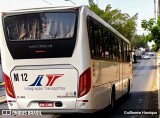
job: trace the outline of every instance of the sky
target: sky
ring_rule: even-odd
[[[154,18],[155,14],[154,13],[154,0],[94,0],[94,2],[98,4],[99,8],[105,10],[105,7],[109,4],[111,4],[112,9],[117,9],[121,10],[122,13],[128,13],[130,16],[131,17],[137,13],[138,13],[137,28],[137,34],[143,34],[147,35],[149,33],[141,28],[141,21],[145,19],[145,20],[149,20],[150,18]],[[65,6],[67,5],[71,6],[80,5],[88,5],[88,0],[72,0],[72,3],[71,1],[59,0],[0,0],[0,12],[3,11],[17,9],[33,8],[38,7],[51,7],[55,5]],[[153,43],[154,45],[153,41],[152,43],[148,43],[151,48],[151,46]],[[157,9],[157,4],[158,0],[156,0],[156,11]]]
[[[138,13],[137,28],[137,33],[140,34],[146,34],[146,33],[141,27],[141,20],[145,19],[148,20],[151,18],[154,18],[154,0],[94,0],[95,4],[96,2],[100,8],[104,10],[107,5],[110,4],[111,4],[112,9],[117,9],[121,10],[122,13],[128,13],[131,17],[135,14]],[[0,11],[2,11],[10,9],[21,9],[26,8],[41,7],[45,7],[55,5],[60,5],[64,6],[66,5],[70,5],[74,6],[73,2],[74,3],[77,5],[88,5],[88,0],[72,0],[72,2],[63,0],[0,0]],[[157,1],[159,0],[155,0]]]
[[[137,28],[137,33],[140,34],[146,33],[141,27],[141,20],[150,20],[148,19],[153,18],[155,17],[154,10],[154,0],[94,0],[95,3],[98,3],[98,6],[102,9],[104,10],[107,5],[110,4],[111,4],[112,9],[117,9],[121,10],[122,13],[128,13],[131,17],[137,13],[138,13]],[[88,0],[83,0],[83,3],[82,0],[72,0],[78,4],[88,4]],[[158,0],[156,0],[156,10],[157,8],[157,4]]]

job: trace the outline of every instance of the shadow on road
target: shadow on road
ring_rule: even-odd
[[[153,66],[155,65],[151,66],[141,66],[135,67],[137,66],[133,67],[133,70],[150,70],[157,69],[157,66]]]
[[[142,62],[131,62],[134,64],[140,63]]]
[[[116,108],[112,111],[110,106],[106,107],[105,109],[95,113],[87,114],[64,114],[56,118],[81,118],[101,118],[158,118],[158,100],[157,91],[149,91],[147,92],[132,92],[128,95],[123,96],[123,97],[116,102]],[[140,115],[131,113],[132,114],[127,114],[125,113],[130,113],[130,110],[131,111],[135,113],[140,112],[142,113],[142,110],[144,113],[142,114]],[[147,115],[143,114],[146,113],[149,112],[149,114]],[[154,115],[151,114],[151,112],[154,113]],[[156,113],[156,116],[155,114]]]

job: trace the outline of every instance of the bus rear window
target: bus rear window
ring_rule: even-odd
[[[75,45],[77,32],[78,12],[76,11],[77,12],[71,10],[67,11],[48,12],[34,13],[17,14],[4,17],[3,22],[5,36],[7,45],[10,53],[14,60],[15,59],[32,59],[53,58],[61,58],[72,57],[73,52]]]
[[[15,40],[20,41],[25,40],[29,40],[50,39],[57,39],[72,38],[74,35],[75,23],[76,19],[76,15],[75,13],[71,13],[65,12],[67,13],[38,13],[26,14],[11,16],[9,16],[4,19],[6,35],[9,40]]]

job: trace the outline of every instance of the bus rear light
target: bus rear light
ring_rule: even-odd
[[[7,95],[13,98],[15,98],[15,96],[11,82],[9,77],[4,73],[3,74],[5,85],[5,87]]]
[[[7,100],[7,102],[17,102],[14,100]]]
[[[78,94],[78,98],[83,96],[87,94],[89,91],[91,87],[91,69],[89,68],[83,72],[80,77],[79,83]]]
[[[88,102],[88,100],[78,100],[78,102]]]

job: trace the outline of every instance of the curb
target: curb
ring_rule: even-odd
[[[0,82],[0,86],[4,86],[4,82]]]
[[[0,96],[0,104],[6,103],[6,101],[7,103],[6,96]]]
[[[0,95],[0,104],[6,103],[7,102],[6,97],[5,95]],[[0,87],[4,87],[4,82],[0,82]]]

